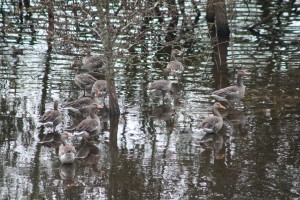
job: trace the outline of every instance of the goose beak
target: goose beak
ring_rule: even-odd
[[[99,110],[103,108],[103,105],[97,104],[97,109]]]
[[[226,109],[223,105],[220,105],[219,108]]]

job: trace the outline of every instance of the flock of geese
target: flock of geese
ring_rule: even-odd
[[[65,142],[67,138],[78,137],[84,138],[85,140],[99,134],[101,126],[99,117],[96,113],[97,110],[102,110],[108,90],[106,80],[97,80],[95,77],[88,73],[82,73],[76,75],[74,79],[76,85],[84,91],[84,96],[74,101],[67,103],[61,107],[63,108],[79,114],[89,113],[86,119],[80,122],[75,128],[69,129],[60,134],[61,143],[58,154],[61,163],[74,163],[76,156],[76,148],[70,143]],[[234,102],[239,100],[244,97],[245,91],[245,87],[242,81],[242,77],[250,74],[244,70],[239,70],[237,74],[237,85],[226,87],[212,92],[211,97],[218,101],[212,105],[212,116],[207,117],[196,127],[205,133],[216,133],[223,127],[223,119],[218,109],[226,109],[220,102],[225,103],[228,107],[232,107]],[[164,71],[165,79],[156,80],[148,84],[148,90],[157,92],[164,98],[167,93],[172,93],[172,83],[169,79],[169,76],[176,76],[178,81],[182,74],[184,69],[183,64],[176,59],[176,55],[181,55],[183,52],[177,49],[172,49],[170,59],[170,61]],[[46,127],[52,127],[54,132],[56,128],[62,121],[62,115],[58,108],[59,101],[57,99],[54,103],[54,110],[47,111],[40,117],[39,122]],[[95,56],[88,55],[80,61],[75,61],[72,65],[84,66],[82,67],[89,71],[96,71],[103,68],[104,64],[100,56]],[[103,98],[103,103],[99,103],[101,98]]]
[[[74,146],[70,143],[66,142],[67,138],[80,137],[86,141],[90,138],[99,135],[101,128],[101,123],[99,118],[96,112],[101,110],[104,106],[107,93],[107,84],[106,80],[97,80],[95,77],[88,73],[80,73],[74,76],[74,80],[75,84],[84,91],[84,95],[78,99],[67,103],[61,106],[62,108],[71,112],[82,115],[86,118],[73,128],[65,130],[60,136],[61,143],[59,147],[58,156],[62,164],[66,164],[73,163],[75,159],[79,157]],[[55,132],[56,128],[62,121],[62,114],[58,108],[59,101],[55,99],[54,104],[54,109],[46,112],[42,115],[39,119],[40,126],[48,127],[52,127],[52,132]],[[90,72],[98,72],[102,69],[104,64],[101,57],[97,55],[88,55],[80,62],[76,60],[71,64],[79,68],[81,67]]]

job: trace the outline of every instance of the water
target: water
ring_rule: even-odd
[[[33,13],[31,17],[19,18],[20,11],[12,1],[1,2],[1,53],[0,82],[1,91],[0,100],[0,146],[1,150],[0,189],[1,199],[76,199],[82,198],[101,199],[298,199],[300,194],[299,145],[300,120],[299,111],[300,82],[299,77],[299,17],[296,11],[283,12],[275,17],[269,22],[257,28],[259,34],[250,33],[244,26],[249,26],[276,10],[277,4],[273,1],[248,2],[247,6],[242,2],[228,5],[228,10],[235,10],[230,17],[231,36],[227,56],[227,74],[216,75],[205,18],[205,1],[200,1],[198,7],[202,13],[193,35],[197,39],[192,46],[180,47],[184,52],[183,57],[177,58],[186,65],[181,84],[182,91],[179,96],[167,95],[165,105],[158,99],[152,99],[146,89],[151,79],[161,79],[164,66],[168,63],[169,55],[161,50],[164,34],[159,32],[160,39],[154,40],[156,31],[148,31],[143,45],[130,48],[120,46],[124,40],[119,39],[116,51],[120,52],[116,65],[116,84],[121,112],[121,116],[119,120],[117,138],[110,136],[109,129],[114,128],[106,124],[98,141],[94,141],[91,156],[83,160],[77,160],[75,164],[70,166],[61,165],[57,156],[57,144],[45,145],[40,144],[48,130],[38,128],[38,117],[47,110],[52,109],[54,99],[59,99],[62,104],[79,97],[83,93],[74,83],[73,78],[78,71],[69,65],[76,58],[82,58],[81,50],[90,44],[94,53],[101,53],[101,43],[91,34],[82,34],[87,28],[88,24],[80,24],[77,37],[87,43],[75,48],[57,36],[50,37],[48,19],[42,2],[33,2]],[[243,79],[247,88],[245,98],[235,106],[235,110],[224,112],[224,126],[218,134],[212,138],[216,143],[213,150],[201,147],[199,141],[203,136],[195,128],[198,122],[210,114],[213,100],[209,98],[210,91],[235,83],[235,68],[244,68],[251,72],[251,76]],[[59,22],[70,21],[69,34],[76,35],[76,21],[71,17],[72,11],[61,12],[58,3],[55,14],[68,17],[58,17]],[[67,128],[79,123],[82,118],[62,110],[64,121],[58,128],[60,132]],[[11,45],[25,50],[23,55],[12,56]],[[195,14],[191,5],[187,3],[185,7],[186,14],[192,18]],[[80,141],[72,141],[78,150],[82,148]],[[24,9],[22,15],[27,16]],[[178,20],[182,23],[182,15]],[[161,11],[167,12],[167,7]],[[129,38],[133,35],[123,35]]]

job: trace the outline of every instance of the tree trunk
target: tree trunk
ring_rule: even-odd
[[[211,25],[209,25],[209,29],[215,29],[214,32],[216,37],[229,38],[230,34],[230,32],[228,22],[226,12],[225,0],[209,0],[207,1],[207,5],[206,14],[207,12],[206,18],[207,22]]]
[[[120,110],[119,108],[115,85],[114,60],[113,53],[113,47],[115,42],[116,34],[110,22],[109,4],[109,0],[105,0],[103,1],[99,1],[97,5],[97,7],[99,14],[99,27],[96,28],[99,30],[95,30],[99,37],[100,37],[104,47],[105,52],[104,55],[105,60],[104,60],[106,68],[105,70],[108,90],[109,94],[109,108],[110,118],[115,117],[120,115]]]
[[[230,32],[227,19],[226,12],[225,4],[224,0],[208,0],[207,5],[206,14],[206,18],[208,25],[212,48],[213,48],[212,59],[214,63],[214,67],[213,71],[215,83],[216,83],[215,88],[220,88],[228,85],[228,79],[224,77],[228,76],[227,62],[227,58]]]

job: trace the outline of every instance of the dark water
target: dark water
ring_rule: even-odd
[[[59,37],[49,38],[47,15],[42,11],[43,3],[34,1],[32,16],[27,16],[25,9],[22,13],[13,1],[5,1],[0,3],[1,13],[1,24],[0,53],[1,59],[0,78],[0,146],[1,150],[0,187],[1,199],[167,199],[298,199],[300,195],[300,170],[299,149],[300,117],[299,100],[300,92],[299,49],[300,19],[297,9],[280,13],[258,28],[256,33],[249,32],[245,27],[253,24],[276,10],[280,5],[273,1],[243,1],[227,5],[229,16],[231,33],[227,56],[227,74],[216,75],[205,17],[205,1],[200,1],[198,7],[201,11],[200,19],[193,33],[198,39],[191,46],[181,46],[184,56],[177,58],[184,63],[185,69],[180,87],[182,91],[176,96],[167,95],[165,105],[158,99],[152,99],[146,89],[150,80],[163,78],[162,72],[169,58],[167,53],[161,53],[160,41],[152,39],[150,34],[143,47],[136,46],[131,54],[125,47],[116,62],[116,84],[121,112],[118,125],[117,146],[111,144],[108,125],[104,126],[101,137],[89,147],[94,150],[91,156],[70,166],[61,165],[57,156],[56,143],[46,146],[38,143],[45,137],[46,130],[38,128],[38,118],[44,111],[52,108],[53,100],[58,99],[63,103],[78,98],[82,93],[72,80],[78,71],[70,66],[74,58],[82,58],[81,50],[86,46],[72,48],[61,41]],[[224,126],[219,133],[211,138],[215,143],[215,149],[202,148],[198,142],[203,136],[195,128],[196,124],[211,113],[211,107],[213,100],[209,98],[210,91],[235,83],[235,68],[243,68],[251,72],[251,76],[243,79],[247,88],[245,98],[235,106],[234,110],[224,112]],[[64,121],[58,128],[61,132],[66,128],[76,124],[82,119],[63,110]],[[101,44],[94,40],[93,34],[85,34],[81,40],[93,40],[92,49],[94,53],[101,53]],[[24,55],[13,56],[11,49],[13,45],[24,50]],[[186,3],[186,14],[193,16],[192,5]],[[69,12],[61,13],[56,9],[56,15],[70,16]],[[79,141],[74,141],[77,150],[83,148]],[[61,17],[60,21],[74,19]],[[74,27],[70,26],[72,33],[76,32]]]

